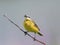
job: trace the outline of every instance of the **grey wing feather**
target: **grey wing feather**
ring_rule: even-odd
[[[35,25],[38,29],[40,32],[40,30],[36,23],[32,20],[32,22],[34,23],[34,27]]]

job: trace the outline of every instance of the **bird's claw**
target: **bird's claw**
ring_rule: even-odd
[[[27,32],[25,30],[24,34],[27,35]]]
[[[34,41],[37,39],[33,38]]]

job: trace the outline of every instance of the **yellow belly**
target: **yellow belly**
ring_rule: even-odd
[[[29,22],[24,22],[24,28],[29,32],[31,32],[38,33],[39,31],[32,23],[28,21]]]

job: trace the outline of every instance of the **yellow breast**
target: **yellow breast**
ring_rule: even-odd
[[[36,33],[40,31],[34,26],[34,24],[30,21],[25,21],[24,23],[24,27],[28,32],[32,32]]]

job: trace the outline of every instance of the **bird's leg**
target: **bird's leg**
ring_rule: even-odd
[[[35,42],[36,34],[36,33],[34,33],[34,40]]]
[[[24,34],[27,35],[27,31],[25,31]]]

